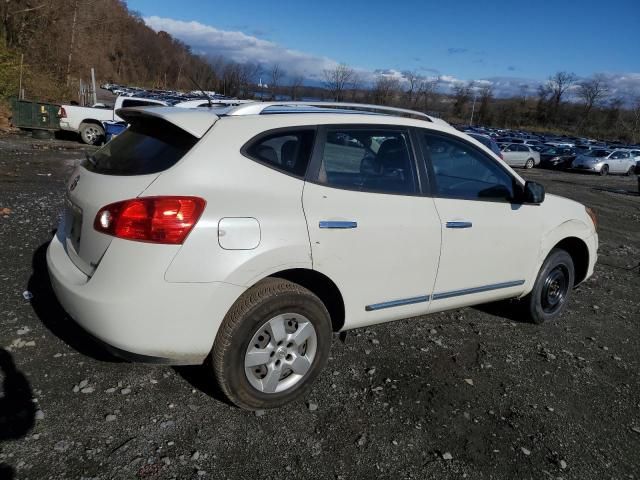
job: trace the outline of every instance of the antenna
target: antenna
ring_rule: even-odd
[[[205,92],[201,86],[189,75],[187,75],[189,79],[202,93],[206,98],[208,102],[208,106],[209,108],[213,108],[213,106],[210,98]]]

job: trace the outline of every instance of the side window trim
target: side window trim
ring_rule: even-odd
[[[424,190],[425,180],[419,167],[420,151],[417,145],[415,136],[413,132],[414,128],[409,126],[389,124],[377,124],[330,124],[318,125],[313,151],[305,179],[308,182],[329,188],[366,193],[375,193],[392,195],[411,196],[424,196]],[[388,130],[401,131],[407,134],[407,138],[409,142],[409,153],[411,156],[411,164],[416,182],[416,191],[412,193],[402,193],[381,191],[354,189],[343,186],[331,185],[320,181],[319,177],[324,155],[324,149],[328,136],[329,130]]]
[[[429,180],[429,184],[432,197],[437,198],[456,199],[470,201],[495,202],[502,203],[514,203],[513,201],[497,198],[469,198],[439,194],[435,178],[435,173],[426,143],[425,134],[439,136],[447,140],[459,141],[482,156],[492,162],[504,172],[512,181],[514,188],[523,188],[523,186],[512,173],[508,170],[500,163],[470,143],[453,135],[441,131],[424,128],[417,128],[416,134],[419,138],[419,142],[422,153],[421,159],[425,166]]]
[[[285,127],[277,128],[264,131],[251,138],[241,147],[240,152],[243,156],[254,162],[291,177],[304,180],[308,176],[312,163],[315,150],[318,143],[319,135],[319,130],[317,125],[300,125],[302,126]],[[312,131],[314,136],[313,145],[311,151],[311,155],[307,163],[304,175],[297,175],[290,171],[278,167],[253,156],[248,151],[254,144],[268,137],[279,134],[286,134],[292,132],[299,132],[302,131]]]

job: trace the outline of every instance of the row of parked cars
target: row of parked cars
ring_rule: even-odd
[[[595,173],[602,175],[613,174],[622,174],[631,175],[640,171],[640,145],[624,145],[616,143],[610,144],[587,139],[580,139],[561,137],[544,137],[518,132],[517,136],[500,134],[498,130],[472,128],[462,128],[468,135],[484,144],[497,154],[511,166],[516,167],[532,168],[536,166],[544,168],[581,171]]]

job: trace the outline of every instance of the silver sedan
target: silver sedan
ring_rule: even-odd
[[[504,160],[507,164],[513,167],[523,167],[528,169],[532,168],[540,163],[540,153],[532,149],[529,145],[517,144],[505,144],[501,146]]]

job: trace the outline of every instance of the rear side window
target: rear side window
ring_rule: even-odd
[[[268,166],[299,177],[304,177],[311,155],[315,134],[315,129],[306,129],[304,130],[290,130],[268,133],[253,140],[243,148],[242,153],[250,158]]]
[[[147,117],[143,119],[136,119],[129,128],[120,134],[84,161],[83,166],[89,171],[101,174],[114,175],[140,175],[156,173],[166,170],[175,164],[197,143],[198,139],[172,124],[162,120]]]
[[[407,130],[378,129],[333,129],[328,130],[323,150],[322,161],[318,175],[318,181],[329,186],[353,190],[397,194],[415,194],[418,190]]]
[[[122,108],[135,107],[158,106],[163,106],[163,105],[159,103],[142,100],[133,100],[125,99],[122,103]]]

